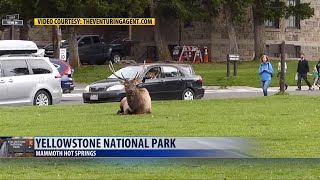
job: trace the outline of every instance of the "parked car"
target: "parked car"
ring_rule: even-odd
[[[48,57],[34,57],[30,55],[23,56],[14,54],[12,55],[5,55],[0,57],[0,105],[33,105],[46,106],[54,104],[60,103],[62,98],[61,77],[58,71],[50,61]]]
[[[63,93],[71,93],[72,89],[73,91],[75,87],[73,79],[73,74],[74,70],[71,67],[66,61],[58,59],[52,58],[50,58],[50,62],[57,68],[61,76],[61,87],[63,91]]]
[[[133,79],[137,73],[144,75],[142,82],[137,86],[146,88],[149,92],[152,100],[174,100],[178,99],[185,100],[201,99],[204,95],[203,82],[201,76],[196,75],[191,65],[183,64],[162,64],[146,64],[145,66],[146,70],[144,70],[144,65],[138,64],[130,65],[119,70],[115,74],[121,77],[123,73],[123,77]],[[112,74],[107,78],[103,80],[95,82],[85,88],[83,95],[83,99],[84,103],[107,102],[116,102],[121,100],[125,96],[125,92],[124,87],[116,77]]]
[[[51,43],[47,45],[42,48],[45,49],[45,57],[48,57],[53,58],[53,43]],[[61,40],[61,44],[60,48],[66,48],[68,45],[68,41],[64,40]]]
[[[118,62],[123,58],[121,57],[125,56],[129,53],[128,44],[126,40],[126,39],[121,40],[119,39],[113,41],[109,44],[105,44],[101,39],[99,35],[79,35],[81,36],[77,36],[78,47],[80,62],[83,64],[103,64],[110,60],[114,63]],[[52,43],[44,47],[45,51],[45,56],[48,57],[53,57],[53,48]],[[69,56],[68,45],[68,41],[64,40],[63,40],[60,48],[66,48],[67,50],[67,59]]]

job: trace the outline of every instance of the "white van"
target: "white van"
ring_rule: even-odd
[[[0,105],[40,105],[45,106],[60,103],[62,98],[61,77],[58,71],[49,60],[47,57],[40,57],[33,54],[38,52],[38,49],[35,43],[31,41],[9,40],[0,41]]]

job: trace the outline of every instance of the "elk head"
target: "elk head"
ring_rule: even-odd
[[[139,72],[138,71],[133,79],[128,79],[124,77],[122,73],[121,74],[122,77],[118,76],[115,72],[112,62],[110,60],[109,67],[112,72],[112,74],[120,80],[120,83],[124,85],[126,93],[129,95],[133,95],[133,94],[137,89],[137,87],[136,86],[142,82],[143,77],[143,73],[139,74]],[[145,64],[143,67],[144,71],[145,69]]]

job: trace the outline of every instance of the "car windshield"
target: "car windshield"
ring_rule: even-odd
[[[139,74],[143,73],[143,67],[141,66],[130,66],[123,68],[115,72],[116,75],[120,77],[122,77],[121,72],[125,78],[133,79],[136,75],[138,71]],[[117,77],[112,74],[112,75],[109,76],[108,79],[117,78]]]

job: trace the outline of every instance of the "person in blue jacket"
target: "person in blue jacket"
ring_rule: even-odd
[[[273,74],[273,68],[270,62],[269,61],[268,57],[265,55],[264,54],[261,58],[261,62],[262,62],[259,68],[259,70],[258,72],[260,76],[261,84],[263,91],[264,96],[266,96],[268,95],[267,91],[271,82],[271,81]]]

